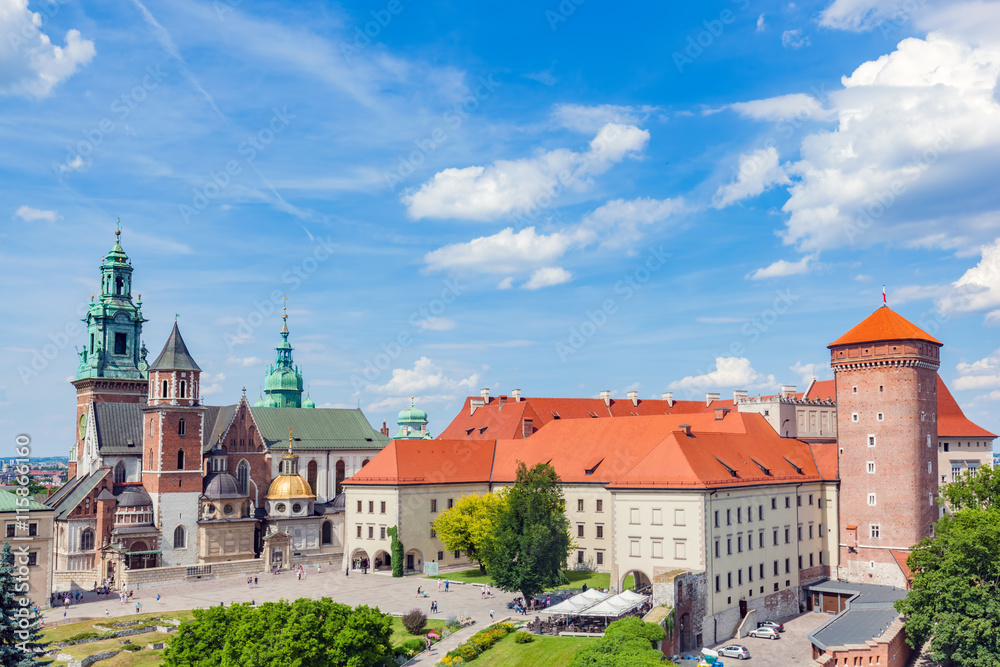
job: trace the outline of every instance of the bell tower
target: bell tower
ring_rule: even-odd
[[[849,581],[905,587],[906,581],[901,566],[913,546],[931,533],[939,514],[937,502],[937,377],[942,343],[884,305],[829,346],[836,385],[840,492],[840,558],[839,577]]]
[[[162,351],[150,367],[147,404],[143,409],[143,450],[142,481],[153,502],[154,520],[162,535],[162,561],[164,565],[190,565],[197,561],[196,539],[199,499],[202,489],[202,449],[205,409],[200,402],[200,368],[188,351],[176,322]]]
[[[283,323],[280,333],[282,340],[277,344],[275,363],[268,368],[265,379],[264,396],[256,403],[254,407],[310,407],[303,404],[302,396],[304,385],[300,367],[294,365],[292,354],[292,347],[288,341],[289,331],[287,324],[287,307],[285,307],[282,317]],[[307,399],[307,403],[312,403],[311,399]]]
[[[80,474],[88,473],[93,456],[84,450],[91,402],[144,403],[147,390],[147,377],[146,350],[141,341],[142,324],[146,321],[141,314],[141,294],[133,304],[132,295],[132,264],[120,243],[121,228],[115,230],[116,240],[114,246],[104,258],[100,266],[101,278],[100,296],[96,300],[93,296],[84,321],[87,326],[87,339],[79,353],[80,359],[73,385],[77,388],[77,439],[70,457],[70,476]]]

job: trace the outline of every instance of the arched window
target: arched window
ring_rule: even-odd
[[[184,419],[180,419],[178,423],[178,434],[181,435],[185,435],[186,431],[186,424]]]
[[[179,398],[186,398],[186,381],[182,379],[179,383]]]
[[[322,537],[321,541],[322,545],[328,545],[332,544],[332,525],[330,521],[325,521],[322,525]]]
[[[123,291],[123,286],[124,282],[121,276],[115,278],[115,291],[116,295],[122,295]]]
[[[151,416],[149,424],[149,434],[151,437],[154,433],[154,420]]]
[[[81,535],[80,550],[85,551],[94,550],[94,531],[89,528],[83,530]]]
[[[185,531],[184,527],[179,525],[175,529],[173,537],[173,548],[178,549],[185,548]]]
[[[184,450],[179,450],[177,456],[177,470],[183,470],[185,466],[185,461]]]
[[[335,496],[340,494],[342,489],[341,488],[342,483],[345,478],[345,464],[343,460],[338,460],[335,469]]]
[[[161,386],[161,395],[162,399],[167,397],[168,389],[168,382],[167,380],[163,380]]]
[[[246,460],[242,460],[238,465],[237,470],[237,479],[242,493],[248,494],[249,490],[249,465]]]
[[[317,473],[317,462],[314,460],[308,462],[307,469],[307,480],[313,492],[316,493]]]
[[[363,460],[361,464],[362,467],[366,466],[369,462],[369,458],[368,460],[367,458]]]
[[[124,462],[125,461],[119,460],[115,466],[114,471],[114,483],[119,484],[126,482],[126,470]]]

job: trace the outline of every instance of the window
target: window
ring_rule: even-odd
[[[753,550],[753,546],[754,542],[753,535],[751,532],[747,537],[747,545],[749,550]]]
[[[186,423],[184,419],[180,419],[178,422],[178,435],[182,436],[186,434]]]
[[[821,551],[819,552],[818,553],[818,559],[821,566],[823,563],[823,552]]]
[[[716,528],[720,527],[719,516],[719,511],[715,509],[714,514],[714,525]]]
[[[368,513],[374,513],[374,501],[369,501],[368,504]]]
[[[601,499],[597,499],[596,502],[596,511],[599,512],[603,512],[603,500]],[[602,557],[603,557],[603,554],[598,554]]]
[[[577,537],[579,538],[583,538],[584,536],[584,525],[582,524],[578,524],[577,529]]]
[[[437,554],[437,560],[439,561],[443,561],[444,557],[444,552],[442,551],[438,551]]]
[[[784,540],[786,544],[790,544],[790,529],[791,528],[787,527],[784,530]]]
[[[89,551],[94,549],[95,534],[93,530],[88,528],[82,532],[81,536],[80,549],[83,551]]]
[[[433,512],[437,512],[437,500],[435,499],[431,499],[430,502],[430,510],[433,514]],[[359,510],[360,512],[360,508],[359,506]]]
[[[749,567],[748,568],[748,580],[749,582],[753,582],[753,567],[751,566]]]
[[[774,562],[773,560],[773,573],[776,577],[779,573],[779,561],[775,560]]]
[[[597,551],[596,554],[596,564],[601,565],[604,563],[604,553],[601,551]]]
[[[818,536],[822,538],[824,534],[823,529],[823,525],[821,522],[818,526]]]
[[[579,512],[583,512],[584,510],[584,500],[582,499],[578,499],[577,504],[577,511]]]
[[[880,524],[870,524],[870,539],[880,539]]]
[[[771,502],[771,507],[772,511],[777,509],[777,499],[772,497]]]
[[[870,447],[875,447],[876,445],[876,436],[873,434],[869,434],[867,440],[869,448]]]
[[[785,573],[790,573],[790,559],[786,557],[785,562]]]
[[[714,554],[715,558],[720,558],[720,542],[719,538],[716,538],[714,544]],[[11,527],[13,526],[9,526],[9,532],[12,532]],[[11,534],[7,536],[12,536]]]
[[[759,546],[762,550],[764,547],[764,531],[762,528],[759,534]]]
[[[796,505],[798,506],[802,506],[802,497],[798,495],[795,497],[797,498]]]
[[[785,499],[785,506],[786,508],[790,508],[791,506],[790,500],[790,496],[786,496]]]
[[[727,537],[727,555],[732,555],[733,552],[732,547],[732,539],[731,537]]]
[[[743,536],[738,534],[737,539],[737,551],[738,553],[742,553],[743,549]]]
[[[28,525],[28,535],[31,537],[37,536],[38,532],[37,533],[38,524],[33,522]]]
[[[773,530],[773,543],[776,547],[779,543],[779,533],[777,528],[776,528],[774,529]]]
[[[797,541],[802,541],[803,535],[802,529],[802,525],[800,523],[797,527]]]
[[[686,542],[682,541],[675,541],[675,559],[681,560],[686,559]]]
[[[381,515],[386,513],[386,502],[381,500],[380,505],[380,511]]]
[[[803,562],[802,555],[800,554],[797,559],[798,567],[800,571],[803,567]]]
[[[6,527],[6,537],[11,538],[15,537],[16,524],[12,523],[8,523]]]
[[[874,461],[868,461],[867,464],[867,473],[870,474],[875,474],[876,472],[876,466]]]
[[[184,527],[179,525],[175,529],[173,536],[173,549],[180,549],[185,548],[185,531]]]
[[[640,541],[637,539],[630,539],[630,557],[640,557],[641,553],[640,546]]]
[[[764,507],[761,503],[758,507],[758,520],[763,521],[764,519]]]
[[[727,509],[726,512],[726,525],[732,525],[731,509]]]
[[[28,557],[28,561],[27,566],[37,566],[37,552],[29,552]]]
[[[165,398],[168,394],[168,382],[167,380],[163,380],[161,386],[161,397]]]
[[[732,573],[730,572],[728,573],[727,574],[727,587],[731,589],[732,587]]]
[[[651,544],[651,557],[659,559],[663,558],[663,544],[662,540],[654,539]]]
[[[126,483],[126,471],[124,461],[119,460],[114,469],[114,483],[117,484]]]
[[[362,527],[361,525],[357,525],[356,535],[357,539],[362,537]]]
[[[115,333],[114,346],[114,354],[119,355],[123,355],[127,354],[127,333]]]
[[[179,398],[186,398],[186,381],[182,379],[179,383]]]
[[[878,414],[877,412],[877,421],[881,421],[880,422],[884,420],[884,416],[883,413],[879,412]],[[921,419],[923,422],[923,414],[925,413],[921,413]]]
[[[779,583],[777,582],[776,581],[773,585],[773,589],[776,593],[779,589]]]
[[[584,562],[584,551],[582,550],[578,550],[577,555],[577,563],[579,564],[583,564]]]
[[[876,494],[874,493],[869,493],[867,499],[867,504],[870,506],[875,506],[876,504]]]
[[[321,541],[323,545],[328,545],[332,544],[332,524],[329,520],[322,523],[321,534]]]
[[[447,502],[447,509],[449,509],[453,508],[454,504],[454,500],[453,498],[449,498]]]
[[[597,525],[596,528],[596,537],[599,539],[603,539],[603,525]]]
[[[386,538],[386,527],[382,526],[380,528],[380,539],[383,540]]]
[[[432,526],[430,529],[430,537],[433,538],[431,539],[436,538],[436,531]]]
[[[742,585],[743,583],[743,574],[742,569],[741,569],[737,571],[737,585]]]
[[[810,506],[814,504],[814,498],[813,494],[809,494],[808,499],[808,503]]]
[[[651,523],[654,525],[663,525],[662,514],[662,509],[656,508],[652,508],[652,518]]]
[[[961,475],[961,462],[957,462],[953,461],[951,464],[951,476],[953,481],[957,480]]]
[[[718,592],[717,593],[721,591],[721,575],[716,575],[715,578],[715,592]]]
[[[737,511],[737,523],[740,524],[742,523],[742,508],[738,506]]]
[[[362,502],[363,501],[359,500],[357,502],[357,512],[360,513],[363,511],[362,506]]]
[[[368,529],[368,538],[370,539],[374,539],[374,526],[369,526]]]
[[[852,386],[852,392],[853,394],[857,394],[858,393],[858,389],[857,386]]]
[[[630,524],[639,524],[639,512],[638,508],[630,508]]]
[[[815,554],[811,553],[809,555],[809,566],[812,567],[814,566],[814,555]]]
[[[177,470],[185,470],[185,461],[184,450],[179,450],[177,456]]]
[[[760,563],[759,566],[759,576],[760,580],[765,578],[765,567],[764,563]]]
[[[853,412],[851,417],[853,422],[855,422],[855,423],[859,421],[859,413],[855,412],[854,414]]]
[[[814,527],[811,523],[808,527],[808,529],[809,539],[813,539],[814,535]]]

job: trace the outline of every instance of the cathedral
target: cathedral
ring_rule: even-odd
[[[344,543],[342,482],[366,465],[389,441],[387,425],[376,431],[359,409],[318,409],[304,389],[302,370],[294,364],[285,311],[274,363],[267,368],[262,396],[251,404],[244,393],[234,405],[208,406],[201,401],[201,369],[185,343],[176,321],[159,355],[150,363],[141,337],[143,322],[141,293],[133,300],[133,267],[116,231],[116,243],[100,265],[101,291],[86,313],[87,336],[73,384],[77,389],[76,439],[70,450],[70,480],[46,502],[55,509],[54,590],[90,589],[96,585],[129,586],[203,576],[228,563],[231,571],[252,572],[298,564],[340,563]],[[411,406],[399,427],[415,437],[426,437],[426,415]]]

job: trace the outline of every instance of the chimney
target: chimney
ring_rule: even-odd
[[[604,400],[606,407],[610,406],[610,390],[604,390],[600,392],[600,397]]]
[[[481,395],[484,400],[485,404],[489,404],[489,388],[485,388],[481,390]]]
[[[506,404],[507,400],[507,395],[502,394],[498,396],[499,403],[501,406]]]
[[[683,424],[679,425],[679,427],[684,433],[686,436],[691,437],[691,426],[687,424]]]
[[[706,407],[711,406],[712,402],[720,399],[720,394],[717,392],[706,392]]]
[[[516,402],[520,402],[521,398],[521,390],[519,389],[515,389],[511,391],[511,396],[515,403]]]
[[[628,399],[632,401],[633,407],[638,405],[638,391],[629,391],[627,394]]]
[[[382,427],[379,431],[385,436],[389,436],[389,428],[388,428],[386,420],[384,420],[383,423]]]
[[[522,422],[522,437],[526,439],[531,436],[534,432],[533,420],[528,419],[524,419]]]
[[[796,385],[782,385],[781,390],[781,398],[787,398],[792,397],[796,392]]]
[[[718,407],[714,409],[715,415],[715,420],[719,421],[723,420],[725,416],[730,410],[728,408]]]
[[[745,400],[749,398],[748,390],[734,390],[733,395],[734,404],[738,404],[741,400]]]
[[[662,400],[668,403],[668,407],[672,408],[674,404],[673,396],[673,392],[664,392],[662,395]]]

